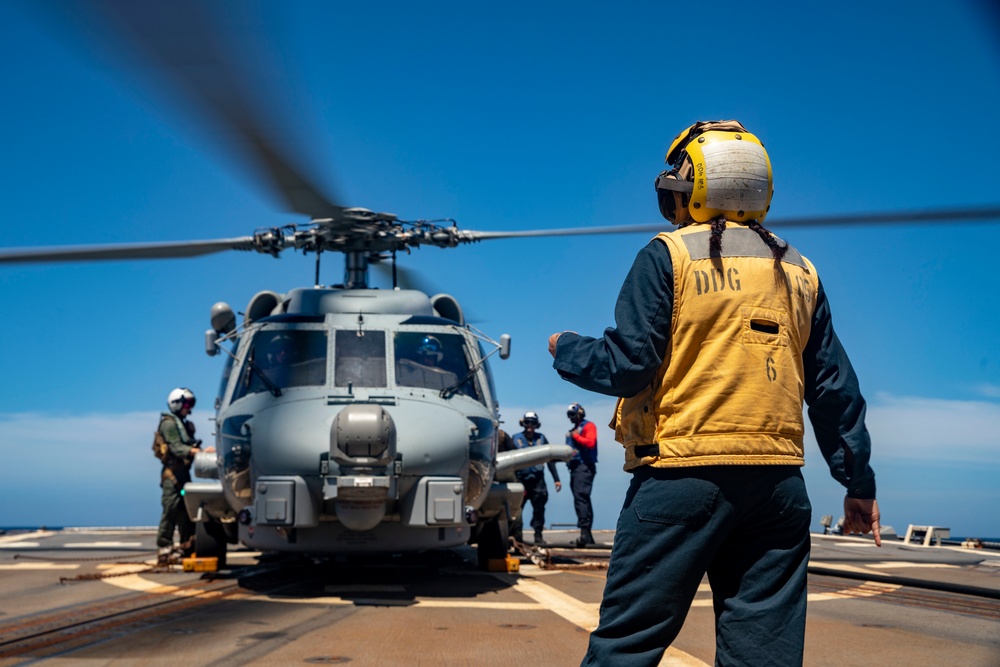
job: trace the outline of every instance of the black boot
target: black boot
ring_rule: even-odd
[[[547,544],[543,538],[543,534],[541,530],[536,530],[534,534],[534,546],[544,546]]]
[[[575,540],[575,545],[578,547],[582,547],[596,543],[589,528],[582,528],[581,531],[580,537]]]

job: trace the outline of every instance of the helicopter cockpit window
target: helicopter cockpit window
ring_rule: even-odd
[[[252,348],[242,371],[239,385],[233,399],[246,394],[270,391],[272,386],[280,389],[305,386],[321,386],[326,384],[327,366],[327,332],[322,330],[283,330],[263,329],[258,331],[253,341]]]
[[[352,330],[337,330],[335,338],[335,386],[346,387],[350,385],[360,387],[386,387],[386,364],[385,331],[370,331],[360,332]]]
[[[443,333],[397,332],[394,339],[396,385],[410,387],[421,387],[438,391],[456,387],[455,393],[480,399],[473,376],[468,377],[470,368],[464,344],[464,340],[460,335]]]

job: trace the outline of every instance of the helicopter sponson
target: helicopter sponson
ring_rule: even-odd
[[[206,335],[208,353],[225,351],[226,365],[216,405],[216,453],[198,455],[193,468],[199,480],[185,486],[185,503],[197,525],[198,554],[224,556],[226,543],[240,542],[257,550],[326,553],[398,552],[442,548],[478,541],[481,561],[506,554],[508,524],[519,516],[523,486],[495,479],[497,470],[526,468],[546,460],[569,460],[573,450],[565,445],[539,446],[530,458],[497,451],[499,412],[487,357],[498,351],[503,359],[509,355],[509,335],[496,342],[465,323],[460,306],[450,295],[429,296],[416,290],[338,289],[317,287],[294,290],[285,295],[264,291],[250,300],[242,326],[237,329],[231,307],[220,303],[212,307],[212,328]]]

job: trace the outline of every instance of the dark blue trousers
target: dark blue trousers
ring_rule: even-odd
[[[577,526],[582,529],[591,529],[593,522],[593,510],[591,500],[591,495],[597,464],[571,460],[568,464],[570,475],[570,486],[574,501],[574,507],[578,520]]]
[[[530,524],[535,532],[543,531],[545,523],[545,508],[548,497],[547,486],[543,475],[530,475],[519,478],[525,489],[525,496],[522,502],[522,509],[526,503],[530,502],[532,509],[532,518]]]
[[[811,508],[799,467],[789,466],[707,466],[669,469],[641,468],[634,473],[618,523],[597,630],[593,632],[583,665],[616,666],[658,665],[664,651],[678,635],[702,578],[707,573],[712,590],[716,625],[716,666],[802,665],[807,594],[806,581],[810,541]]]

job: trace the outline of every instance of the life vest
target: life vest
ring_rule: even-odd
[[[183,420],[173,413],[161,413],[160,423],[154,435],[152,446],[153,455],[163,464],[162,476],[176,480],[180,476],[186,476],[188,468],[191,463],[191,459],[178,457],[171,450],[169,444],[162,434],[164,423],[172,420],[176,426],[181,441],[186,444],[192,444],[195,426],[191,421]]]
[[[759,234],[742,224],[727,222],[720,255],[710,253],[710,225],[695,223],[656,237],[670,252],[675,277],[670,346],[651,384],[632,398],[620,399],[612,423],[618,441],[626,447],[626,470],[643,465],[662,467],[737,464],[803,464],[803,421],[804,375],[802,353],[809,337],[819,282],[814,266],[790,246],[779,264]]]

